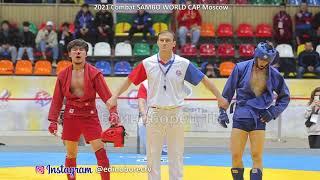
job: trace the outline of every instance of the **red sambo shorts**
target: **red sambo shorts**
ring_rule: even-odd
[[[85,139],[87,143],[90,141],[101,138],[102,128],[97,114],[97,110],[91,110],[87,112],[86,110],[79,113],[74,109],[67,109],[67,107],[64,114],[63,127],[62,135],[61,139],[71,141],[79,141],[80,135],[83,134]]]

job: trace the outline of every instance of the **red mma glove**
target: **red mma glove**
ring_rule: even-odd
[[[119,126],[112,126],[106,130],[102,132],[101,137],[102,142],[107,143],[105,142],[113,143],[114,145],[114,147],[123,147],[124,145],[124,138],[126,135],[125,128],[121,125]]]
[[[58,128],[57,122],[55,122],[51,121],[49,126],[48,129],[51,134],[56,135]]]

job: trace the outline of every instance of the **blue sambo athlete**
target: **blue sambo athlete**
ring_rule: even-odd
[[[236,106],[233,118],[233,126],[231,136],[232,167],[231,172],[234,180],[243,180],[244,166],[243,167],[242,157],[248,137],[250,138],[250,144],[253,167],[250,172],[250,180],[262,180],[262,156],[264,147],[265,131],[266,123],[276,118],[285,110],[289,103],[290,99],[289,89],[280,73],[270,65],[274,59],[277,52],[269,42],[262,42],[258,44],[254,54],[254,58],[250,60],[238,63],[236,65],[227,81],[222,94],[228,101],[230,103],[236,90]],[[229,119],[225,109],[220,108],[220,113],[218,119],[219,124],[226,128],[229,121]],[[275,98],[274,91],[277,95],[275,104],[273,101]]]

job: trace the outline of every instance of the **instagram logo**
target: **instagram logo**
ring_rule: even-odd
[[[36,166],[35,169],[36,173],[39,174],[44,174],[45,170],[44,166]]]

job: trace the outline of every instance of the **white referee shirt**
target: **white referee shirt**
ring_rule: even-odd
[[[130,73],[128,77],[136,86],[148,78],[148,86],[147,101],[149,107],[153,107],[166,108],[182,106],[184,103],[184,97],[185,95],[183,90],[184,84],[184,80],[194,85],[197,85],[203,79],[204,75],[201,71],[194,66],[190,61],[184,58],[177,55],[173,54],[170,60],[165,65],[160,59],[159,53],[145,59]]]

